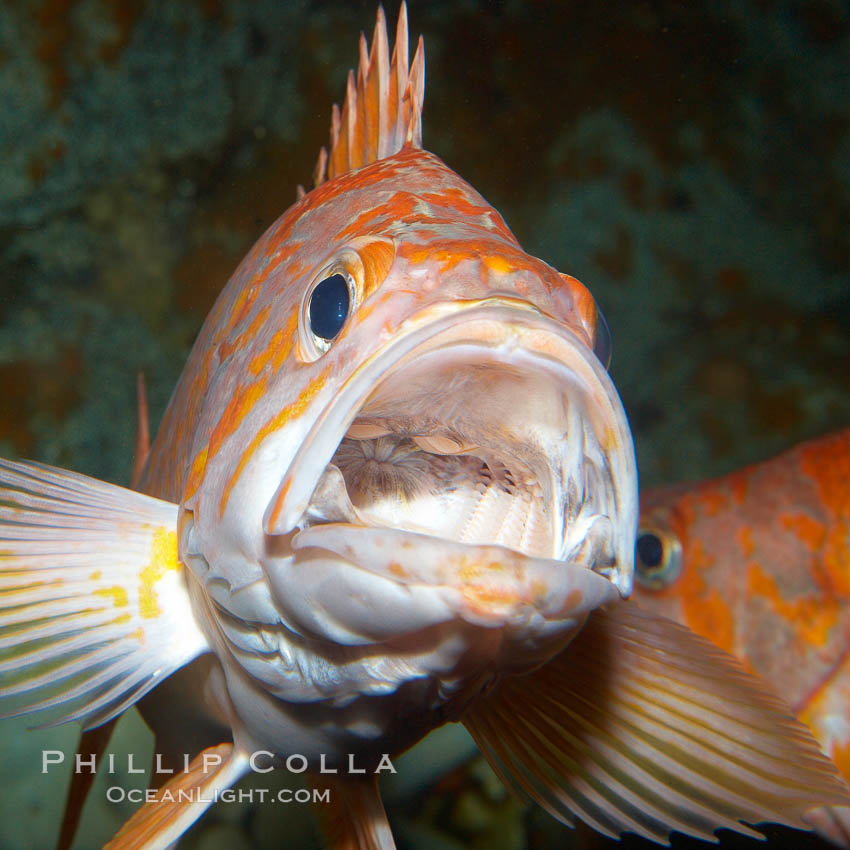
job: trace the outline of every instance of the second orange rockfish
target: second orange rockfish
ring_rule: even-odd
[[[810,729],[846,779],[850,779],[850,428],[800,445],[771,460],[744,468],[724,477],[696,484],[654,489],[643,493],[636,562],[636,596],[641,605],[685,624],[743,660],[750,669],[770,680]],[[847,840],[833,833],[833,840]]]

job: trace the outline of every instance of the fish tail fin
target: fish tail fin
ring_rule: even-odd
[[[150,452],[150,441],[149,414],[144,373],[140,371],[137,375],[137,423],[136,438],[131,479],[131,486],[134,490],[138,485]]]
[[[600,832],[615,838],[627,830],[664,844],[673,830],[712,841],[714,830],[723,827],[762,838],[742,823],[774,822],[807,830],[806,812],[817,805],[847,805],[850,798],[832,763],[819,750],[807,729],[755,678],[747,673],[737,661],[680,625],[639,609],[633,602],[595,611],[572,643],[556,658],[526,676],[505,678],[463,718],[467,727],[502,780],[522,796],[530,797],[556,818],[572,826],[574,815]]]
[[[73,771],[67,794],[61,827],[55,850],[70,850],[76,833],[85,803],[95,779],[95,773],[86,771]],[[114,719],[94,729],[83,731],[76,752],[84,757],[84,761],[94,758],[98,764],[108,745],[118,718]]]
[[[395,843],[382,801],[376,777],[360,779],[348,778],[329,782],[323,775],[323,784],[330,792],[329,801],[323,804],[320,811],[322,825],[332,847],[336,850],[395,850]]]
[[[249,755],[231,743],[227,742],[204,749],[191,763],[188,770],[177,774],[156,792],[156,798],[140,807],[112,839],[104,845],[104,850],[164,850],[177,841],[217,798],[219,794],[232,786],[249,771]]]
[[[406,144],[421,148],[421,115],[424,96],[424,45],[420,36],[412,62],[408,66],[408,29],[406,4],[402,2],[399,12],[394,49],[390,58],[386,21],[383,8],[379,6],[371,47],[367,47],[365,37],[361,35],[359,46],[359,64],[357,74],[349,73],[343,110],[333,107],[329,153],[322,149],[314,173],[314,185],[319,185],[326,180],[397,153]]]
[[[116,717],[164,678],[209,648],[193,616],[184,570],[177,557],[175,505],[78,474],[46,466],[0,459],[0,716],[9,717],[48,711],[49,726],[76,719],[90,729]]]

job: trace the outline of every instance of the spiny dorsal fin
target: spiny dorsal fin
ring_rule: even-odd
[[[399,12],[394,49],[390,60],[385,15],[382,6],[378,8],[377,19],[370,51],[362,32],[359,45],[360,60],[356,78],[353,72],[348,73],[346,96],[342,110],[333,105],[329,153],[322,147],[314,174],[314,185],[398,152],[406,144],[421,148],[421,113],[424,95],[424,44],[420,36],[412,63],[408,67],[408,32],[406,4],[402,2]]]

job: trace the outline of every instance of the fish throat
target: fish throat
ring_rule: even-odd
[[[379,383],[357,412],[331,460],[312,501],[307,524],[333,520],[415,532],[470,545],[496,544],[530,556],[576,561],[605,574],[615,562],[608,517],[613,496],[603,452],[580,389],[562,385],[543,369],[509,363],[487,348],[471,352],[466,345],[457,351],[438,349],[392,371]]]

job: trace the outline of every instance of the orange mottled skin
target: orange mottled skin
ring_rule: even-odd
[[[255,444],[251,438],[279,425],[287,410],[268,410],[260,402],[268,399],[286,371],[292,384],[288,393],[295,413],[305,398],[320,389],[324,364],[306,363],[298,356],[297,319],[300,297],[326,260],[348,244],[355,246],[365,267],[364,300],[357,317],[365,325],[376,301],[393,291],[383,283],[392,264],[432,270],[417,290],[405,290],[417,309],[458,295],[441,291],[438,276],[466,262],[482,267],[480,291],[468,283],[466,295],[473,298],[492,294],[492,275],[503,277],[502,291],[525,295],[528,288],[545,313],[568,323],[590,342],[596,315],[592,299],[581,284],[524,253],[502,219],[475,190],[431,154],[407,144],[399,153],[319,185],[294,205],[263,235],[236,271],[204,324],[159,430],[141,485],[145,492],[180,503],[193,497],[214,464],[230,451],[229,462],[215,474],[224,479],[220,488],[225,501]],[[238,431],[243,440],[232,442]],[[406,316],[397,313],[399,325]],[[382,327],[385,334],[396,328]]]
[[[850,780],[850,428],[803,444],[769,461],[744,468],[728,476],[693,485],[650,490],[642,496],[641,527],[679,540],[682,547],[682,575],[660,592],[637,587],[635,595],[641,605],[679,621],[737,655],[751,669],[769,680],[805,721],[846,778]]]

